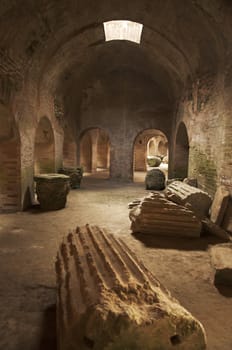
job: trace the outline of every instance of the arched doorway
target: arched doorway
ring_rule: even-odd
[[[20,159],[20,139],[18,131],[14,122],[13,117],[6,107],[0,104],[0,170],[0,212],[10,212],[19,210],[21,206],[21,182]]]
[[[35,141],[34,158],[34,174],[47,173],[51,173],[55,171],[55,152],[54,139],[54,135],[51,123],[47,117],[41,118],[36,131]]]
[[[189,141],[187,131],[185,124],[181,122],[178,127],[177,133],[176,136],[175,151],[174,158],[174,177],[183,179],[188,176],[189,151]]]
[[[105,177],[109,177],[110,159],[110,141],[107,132],[102,129],[98,128],[93,128],[87,130],[82,133],[80,141],[80,165],[83,167],[84,173],[90,173],[96,176]]]
[[[133,172],[133,176],[134,182],[143,182],[146,174],[147,170],[156,166],[160,167],[167,175],[168,167],[168,141],[166,135],[161,131],[157,129],[146,129],[138,134],[135,140],[134,145],[134,153]],[[152,160],[158,157],[157,165]]]
[[[63,167],[75,167],[77,164],[77,146],[73,136],[71,130],[67,128],[65,128],[64,132],[63,151]]]

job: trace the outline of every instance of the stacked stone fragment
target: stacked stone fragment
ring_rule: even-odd
[[[209,213],[209,209],[212,203],[212,199],[209,194],[202,190],[198,188],[191,186],[186,183],[179,181],[174,181],[167,187],[166,192],[166,197],[172,201],[176,203],[184,206],[188,205],[194,212],[197,216],[201,218],[207,216]]]
[[[157,192],[151,193],[143,199],[140,204],[131,209],[129,216],[131,220],[131,228],[134,233],[138,232],[156,235],[180,236],[189,237],[199,237],[201,232],[201,222],[195,215],[192,210],[177,204],[167,199],[164,194],[156,193]]]
[[[188,312],[182,307],[144,266],[123,242],[99,227],[86,225],[85,227],[77,228],[75,232],[69,233],[60,246],[57,258],[56,266],[58,290],[57,311],[58,349],[63,350],[73,349],[86,350],[91,348],[95,350],[110,350],[121,349],[136,350],[140,349],[149,350],[163,349],[167,350],[176,349],[201,350],[206,348],[205,334],[202,325]]]

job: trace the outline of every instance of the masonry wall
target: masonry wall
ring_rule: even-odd
[[[230,97],[231,95],[231,87],[225,89],[224,80],[220,74],[220,79],[210,76],[203,76],[197,80],[197,83],[193,84],[190,95],[185,96],[179,107],[178,116],[178,121],[183,120],[187,128],[189,139],[189,167],[188,176],[197,178],[199,186],[213,195],[218,185],[222,184],[226,186],[232,195],[232,164],[231,160],[232,138],[232,126],[231,103]],[[175,127],[175,135],[177,132],[177,127]]]
[[[5,142],[0,142],[0,211],[15,211],[20,209],[20,187],[21,183],[20,168],[20,149],[19,140],[15,139]]]
[[[137,75],[129,71],[126,71],[122,73],[114,72],[100,80],[93,81],[91,86],[89,85],[81,104],[79,126],[79,135],[86,129],[97,126],[103,129],[109,134],[110,144],[110,176],[114,178],[118,178],[126,180],[132,180],[133,176],[133,149],[136,136],[145,129],[160,129],[168,136],[171,131],[171,125],[170,120],[171,116],[171,112],[167,110],[167,106],[162,106],[162,96],[156,86],[144,76]],[[75,115],[78,113],[75,108]]]

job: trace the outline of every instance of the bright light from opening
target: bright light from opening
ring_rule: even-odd
[[[104,22],[105,39],[106,41],[117,40],[126,40],[134,42],[139,44],[141,40],[141,37],[143,26],[142,24],[130,21],[120,20],[113,20],[115,21]]]

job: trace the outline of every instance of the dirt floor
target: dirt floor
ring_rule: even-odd
[[[56,348],[56,334],[55,317],[56,289],[54,265],[57,249],[62,237],[78,225],[83,225],[87,223],[100,225],[107,228],[116,235],[121,237],[136,253],[144,263],[181,303],[185,307],[196,317],[201,321],[206,331],[208,342],[208,350],[232,350],[232,289],[220,290],[213,285],[214,271],[211,265],[208,250],[210,246],[221,241],[209,236],[205,236],[199,239],[172,239],[165,237],[133,236],[130,231],[127,204],[132,200],[145,195],[144,185],[140,183],[129,184],[117,183],[109,180],[86,177],[83,181],[81,188],[70,192],[66,208],[62,210],[50,212],[42,212],[37,208],[27,212],[0,215],[0,274],[1,278],[0,291],[0,350],[52,350]]]

